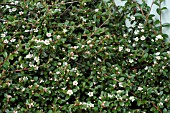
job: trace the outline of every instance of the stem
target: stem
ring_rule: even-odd
[[[150,10],[146,16],[146,20],[145,25],[148,23],[148,19],[153,6],[154,2],[154,0],[153,0],[151,6],[150,5]]]
[[[133,0],[133,2],[137,4],[137,6],[140,10],[143,16],[145,16],[145,15],[142,8],[140,7],[136,0]]]
[[[160,32],[162,35],[162,17],[161,4],[161,0],[159,0],[160,2],[159,11],[160,9]]]
[[[110,18],[112,13],[111,14],[111,10],[110,13],[108,17],[99,27],[100,28],[108,21],[109,21]],[[91,35],[91,37],[96,33],[98,29],[96,29]]]
[[[61,14],[59,15],[62,16],[65,14],[67,13],[65,12],[68,12],[70,8],[71,6],[72,8],[72,4]]]

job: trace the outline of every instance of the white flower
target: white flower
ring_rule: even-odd
[[[141,32],[144,32],[144,29],[141,29]]]
[[[119,51],[122,51],[123,49],[124,48],[119,46]]]
[[[100,9],[95,9],[95,12],[98,12],[99,10]]]
[[[156,56],[156,59],[159,60],[162,58],[160,56]]]
[[[60,74],[60,71],[57,71],[56,74]]]
[[[20,1],[15,1],[15,5],[17,5],[19,2]]]
[[[24,76],[23,79],[25,81],[29,80],[28,79],[28,78]]]
[[[39,60],[39,57],[34,57],[34,60],[37,62],[39,62],[40,58]]]
[[[130,49],[128,48],[125,49],[127,50],[125,51],[130,52]]]
[[[22,24],[22,28],[25,28],[24,24],[23,26]]]
[[[122,93],[123,91],[122,90],[118,90],[117,93]]]
[[[34,30],[34,32],[38,32],[38,29],[37,28],[32,30]]]
[[[44,43],[45,45],[49,45],[50,44],[49,40],[45,40]]]
[[[94,107],[94,104],[90,103],[86,105],[88,106],[86,107]]]
[[[134,96],[130,96],[130,98],[129,99],[133,102],[135,100]]]
[[[10,8],[10,6],[8,5],[6,5],[6,8]]]
[[[51,37],[52,36],[51,33],[46,33],[47,38],[48,37]]]
[[[93,47],[93,44],[88,45],[91,47]]]
[[[93,96],[93,92],[89,92],[88,94],[90,98],[91,97]]]
[[[12,9],[9,9],[10,14],[12,11]]]
[[[170,55],[170,51],[166,51],[168,52],[166,53]]]
[[[34,106],[34,103],[27,104],[29,105],[29,109],[30,108]]]
[[[91,40],[89,40],[88,39],[87,44],[90,44],[91,42]]]
[[[142,35],[141,40],[145,40],[145,36],[143,36]]]
[[[68,90],[67,93],[69,96],[73,94],[73,91],[72,90]]]
[[[111,98],[114,96],[110,94],[109,95],[108,93],[108,97]]]
[[[24,92],[25,90],[25,88],[24,88],[20,91]]]
[[[28,53],[30,54],[26,55],[26,58],[32,58],[33,56],[33,54]]]
[[[14,13],[17,9],[16,8],[12,8],[12,10]]]
[[[15,113],[19,113],[16,111],[12,112]]]
[[[41,78],[40,83],[44,82],[43,78],[42,80]]]
[[[31,61],[29,64],[30,67],[34,67],[33,63]]]
[[[67,89],[65,88],[67,87],[64,87],[60,89],[64,90]]]
[[[66,33],[67,31],[67,29],[63,29],[63,32]]]
[[[21,63],[20,68],[23,68],[23,65]]]
[[[7,35],[5,33],[0,35],[2,36],[1,37],[3,38]]]
[[[10,42],[6,39],[4,41],[4,43],[8,44],[6,43]]]
[[[163,101],[168,102],[168,99],[167,98]]]
[[[159,106],[163,106],[163,103],[161,102],[160,101]]]
[[[134,33],[135,35],[139,34],[139,30],[135,30]]]
[[[126,38],[126,37],[129,35],[125,34],[122,36]]]
[[[143,28],[143,24],[139,23],[138,29],[139,28]]]
[[[119,87],[123,87],[123,83],[121,82],[119,82]]]
[[[151,39],[152,42],[154,42],[154,39]]]
[[[135,20],[135,17],[132,15],[130,18],[132,21]]]
[[[19,44],[17,44],[16,46],[18,49],[19,45]]]
[[[77,81],[73,81],[73,85],[76,86],[78,85],[78,82]]]
[[[118,70],[118,67],[115,67],[115,70]]]
[[[16,3],[12,2],[10,4],[14,5]],[[11,0],[11,1],[12,1],[13,0]]]
[[[135,61],[133,59],[129,59],[129,62],[132,63]]]
[[[163,39],[162,35],[157,35],[156,38],[156,40]]]
[[[30,30],[25,30],[25,32],[30,32]]]
[[[160,55],[160,52],[158,52],[154,54],[158,55],[156,56]]]
[[[62,37],[59,35],[58,34],[57,39],[60,39]]]
[[[100,58],[96,59],[100,62],[102,62]]]
[[[138,41],[140,39],[137,37],[133,39],[136,41]]]
[[[52,38],[47,39],[50,41],[52,41]]]
[[[138,87],[139,92],[140,91],[144,89],[142,87]]]
[[[14,38],[9,41],[11,42],[15,42],[17,40]]]
[[[67,62],[63,62],[63,65],[66,66],[69,64]]]
[[[12,97],[11,95],[7,95],[8,100],[9,98],[13,98]]]
[[[148,66],[147,67],[146,65],[145,70],[148,70]]]

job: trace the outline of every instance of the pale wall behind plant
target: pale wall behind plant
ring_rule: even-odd
[[[166,0],[161,4],[163,8],[164,7],[167,7],[168,9],[162,12],[162,23],[170,23],[170,0]],[[153,14],[155,14],[155,19],[159,19],[159,15],[157,14],[156,9],[159,8],[155,5],[153,5],[151,12]],[[166,28],[163,28],[163,33],[164,33],[168,34],[169,38],[169,42],[170,40],[170,27]],[[124,5],[125,2],[124,2],[120,0],[115,0],[116,5],[120,5],[120,6]],[[144,0],[149,4],[147,5],[151,6],[153,0]],[[141,0],[136,0],[140,3],[143,1]]]

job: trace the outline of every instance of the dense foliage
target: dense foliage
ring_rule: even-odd
[[[151,7],[144,2],[141,4],[127,0],[124,6],[117,6],[112,0],[102,1],[89,0],[69,1],[66,0],[62,1],[58,0],[50,1],[22,1],[8,2],[0,4],[0,68],[0,113],[64,113],[68,112],[71,113],[79,112],[114,113],[119,112],[123,113],[132,112],[155,112],[166,113],[170,112],[170,55],[169,42],[165,41],[168,36],[162,33],[162,28],[168,24],[161,24],[161,19],[154,19],[154,15],[150,13]],[[162,8],[158,0],[155,0],[154,4],[158,6],[157,12],[161,17],[161,12],[167,8]],[[130,26],[126,25],[129,21]]]

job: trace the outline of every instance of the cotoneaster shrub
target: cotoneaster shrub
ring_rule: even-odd
[[[0,26],[0,103],[0,113],[7,113],[79,113],[84,112],[107,113],[135,113],[142,112],[166,113],[170,112],[170,62],[170,55],[169,42],[165,41],[168,36],[162,33],[162,28],[169,24],[162,24],[161,19],[154,19],[154,15],[150,13],[152,6],[148,6],[144,1],[140,4],[134,1],[127,0],[125,6],[118,6],[112,1],[101,1],[89,0],[71,1],[67,0],[63,1],[29,1],[23,1],[5,2],[0,4],[1,15],[0,16],[1,21]],[[160,16],[162,11],[167,8],[161,8],[160,1],[156,0],[152,3],[159,6],[157,11]],[[127,26],[127,20],[131,25]]]

